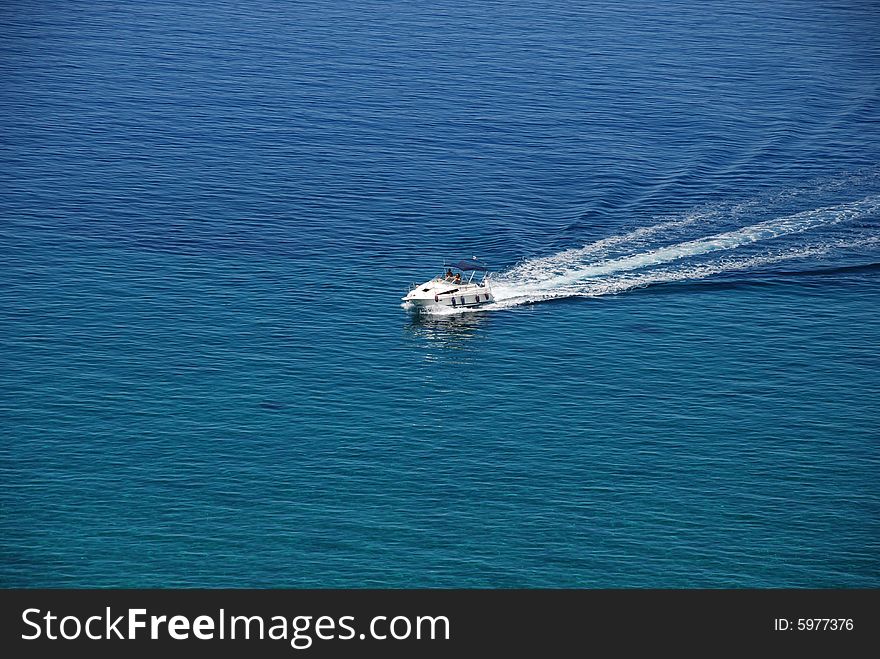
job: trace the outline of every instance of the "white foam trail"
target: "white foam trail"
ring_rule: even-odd
[[[606,258],[612,253],[639,249],[649,244],[651,240],[669,242],[682,234],[684,230],[693,225],[710,225],[721,220],[732,221],[762,206],[757,200],[729,205],[721,205],[706,209],[695,210],[681,217],[667,219],[650,226],[637,228],[624,234],[604,238],[579,248],[568,249],[549,256],[529,259],[511,268],[504,276],[511,279],[524,278],[533,279],[547,279],[564,271],[574,262],[588,257],[593,260]]]
[[[517,267],[498,279],[503,282],[521,279],[527,272],[533,281],[540,281],[543,287],[553,288],[567,285],[571,282],[621,271],[647,267],[721,250],[729,250],[751,243],[775,238],[845,221],[880,208],[880,196],[868,198],[852,203],[806,211],[785,217],[769,220],[743,228],[648,251],[608,261],[603,261],[585,266],[578,261],[593,253],[599,243],[594,243],[578,250],[567,250],[547,259],[537,259]],[[639,231],[617,238],[618,242],[630,241]]]
[[[652,226],[639,228],[622,235],[607,237],[580,248],[572,248],[550,256],[531,259],[515,266],[505,276],[513,278],[517,277],[548,278],[557,270],[576,260],[589,256],[605,254],[612,247],[642,244],[646,238],[686,227],[706,218],[702,215],[693,214],[682,219],[663,222]]]
[[[495,304],[488,308],[502,309],[545,300],[576,296],[585,297],[595,297],[617,294],[638,288],[643,288],[656,284],[687,280],[703,279],[717,274],[748,270],[794,259],[817,257],[827,253],[831,247],[815,246],[777,254],[761,255],[747,258],[723,260],[715,263],[695,265],[673,269],[658,269],[647,272],[629,272],[601,278],[580,286],[563,287],[552,291],[535,291],[509,297],[499,295]]]
[[[696,223],[708,220],[706,215],[692,215],[682,219],[663,222],[652,226],[636,229],[625,234],[604,238],[582,247],[565,250],[549,256],[530,259],[515,266],[500,277],[507,280],[528,279],[533,281],[546,280],[569,273],[573,263],[589,258],[599,262],[615,249],[619,250],[626,248],[631,251],[645,245],[651,237],[659,235],[669,235]]]

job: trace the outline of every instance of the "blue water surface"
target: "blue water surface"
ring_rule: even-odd
[[[674,587],[880,587],[880,19],[872,2],[600,2],[402,0],[198,2],[192,0],[51,2],[16,0],[0,6],[0,314],[0,587]],[[445,260],[476,256],[493,265],[498,303],[477,313],[416,315],[399,306],[409,286],[438,274]]]

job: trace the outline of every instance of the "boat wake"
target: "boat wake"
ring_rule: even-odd
[[[880,246],[880,194],[854,201],[773,217],[742,226],[745,217],[753,219],[769,211],[752,204],[720,207],[666,219],[656,224],[599,240],[582,247],[523,261],[493,279],[495,302],[483,309],[501,309],[553,299],[573,297],[594,297],[618,294],[632,289],[685,280],[696,280],[728,273],[761,270],[778,263],[821,259],[843,251],[861,248],[875,250]]]

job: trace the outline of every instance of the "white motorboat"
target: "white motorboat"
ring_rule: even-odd
[[[475,260],[463,260],[456,263],[445,265],[445,270],[441,275],[414,287],[401,299],[414,309],[429,311],[431,307],[471,308],[487,305],[494,301],[490,285],[488,268]],[[477,273],[482,273],[482,277],[477,277]]]

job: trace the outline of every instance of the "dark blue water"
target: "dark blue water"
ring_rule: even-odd
[[[0,470],[0,586],[514,587],[879,587],[880,562],[880,17],[872,2],[427,2],[14,2],[0,7]],[[475,256],[494,266],[498,302],[480,312],[416,316],[399,307],[409,286],[436,275],[445,260]]]

